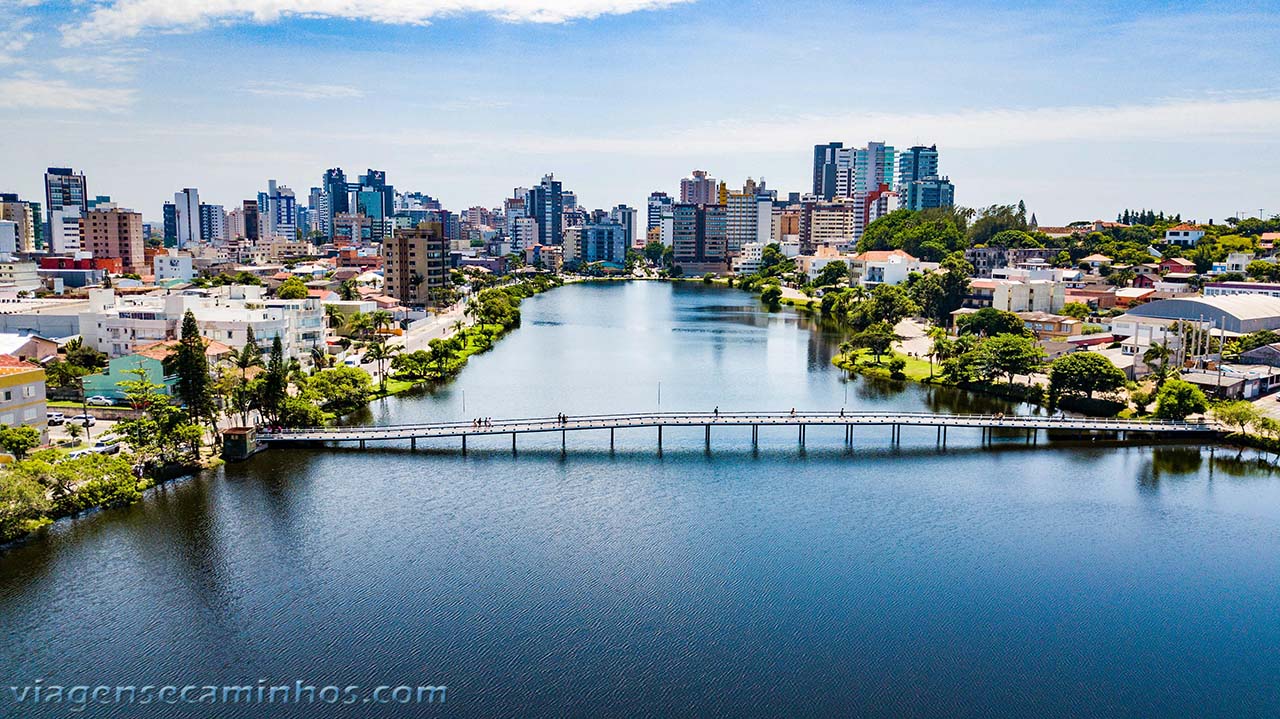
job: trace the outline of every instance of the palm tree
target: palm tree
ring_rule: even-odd
[[[370,318],[373,330],[380,333],[382,329],[389,328],[394,325],[394,318],[390,312],[379,309],[370,314]]]
[[[312,347],[310,351],[313,367],[318,371],[326,368],[330,365],[331,357],[323,347],[317,345]]]
[[[247,343],[240,351],[231,353],[230,364],[240,372],[240,382],[233,397],[233,401],[240,413],[242,426],[248,426],[248,414],[252,403],[249,391],[247,374],[250,369],[256,367],[264,367],[264,361],[255,343]]]
[[[344,314],[339,306],[329,304],[325,304],[324,309],[325,316],[331,329],[336,329],[343,324]]]
[[[928,355],[930,359],[930,378],[932,379],[934,375],[934,364],[935,360],[945,361],[950,358],[954,348],[954,344],[949,338],[945,329],[938,327],[933,327],[928,332],[928,336],[932,341]]]
[[[1171,375],[1171,370],[1168,363],[1173,353],[1166,343],[1157,343],[1152,345],[1143,353],[1142,360],[1152,371],[1152,375],[1156,378],[1155,387],[1158,391],[1162,385]],[[1152,368],[1152,364],[1159,362],[1158,367]]]
[[[357,337],[363,337],[368,334],[372,326],[371,315],[366,313],[355,312],[346,319],[345,328],[349,335]]]
[[[362,362],[376,362],[378,366],[380,392],[385,394],[387,380],[386,363],[403,349],[398,345],[389,345],[384,342],[374,342],[367,345]]]

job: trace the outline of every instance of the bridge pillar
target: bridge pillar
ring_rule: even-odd
[[[657,442],[658,454],[661,455],[662,451],[662,441],[663,429],[662,425],[657,425]]]
[[[752,443],[753,447],[758,446],[758,433],[759,425],[752,425]]]
[[[615,444],[615,429],[610,427],[610,451],[613,452]]]
[[[707,451],[710,451],[711,443],[711,428],[709,424],[705,426],[705,447]]]
[[[360,441],[359,439],[359,446],[361,450],[365,449],[365,440],[361,439]]]
[[[416,450],[416,437],[411,437],[411,450]]]
[[[466,456],[467,450],[467,435],[463,433],[462,438],[462,454]]]
[[[805,444],[805,428],[806,430],[804,423],[799,425],[798,436],[799,444],[802,448]]]
[[[512,454],[515,455],[517,454],[517,450],[516,441],[517,433],[512,431],[511,435],[512,445]]]
[[[562,429],[562,455],[566,450],[566,446],[567,430]]]

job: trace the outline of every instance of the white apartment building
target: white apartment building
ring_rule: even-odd
[[[153,271],[155,283],[159,283],[170,280],[179,280],[183,282],[191,282],[195,276],[193,265],[193,257],[185,253],[181,253],[172,247],[167,254],[156,255],[153,260]]]
[[[49,231],[48,245],[53,254],[68,254],[78,252],[81,248],[80,217],[79,208],[74,206],[52,211],[49,218]]]
[[[747,242],[742,245],[738,255],[732,259],[732,269],[734,273],[741,275],[748,275],[758,272],[762,264],[762,254],[765,244],[758,242]]]
[[[37,265],[33,262],[26,262],[6,261],[0,257],[0,294],[34,293],[42,287],[42,283],[38,274]]]
[[[996,280],[992,296],[992,308],[1010,312],[1042,312],[1052,314],[1058,313],[1065,304],[1065,283],[1051,280]]]
[[[890,251],[870,251],[859,254],[852,258],[852,271],[860,285],[867,286],[881,284],[903,284],[912,272],[926,272],[938,269],[938,263],[922,261],[899,249]]]
[[[79,318],[80,332],[86,344],[114,358],[132,353],[139,347],[156,342],[175,339],[180,335],[181,323],[186,311],[192,311],[204,337],[237,348],[246,344],[249,329],[253,330],[256,340],[265,352],[269,350],[275,337],[280,336],[286,358],[296,358],[307,368],[311,363],[310,349],[324,345],[325,324],[322,304],[318,299],[286,300],[263,299],[261,287],[235,285],[204,291],[190,291],[159,296],[117,297],[111,289],[90,289],[89,307]]]

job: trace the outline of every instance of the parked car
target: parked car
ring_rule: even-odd
[[[86,398],[86,404],[93,406],[101,406],[105,407],[114,405],[113,400],[104,396],[99,395]]]
[[[93,427],[96,423],[96,418],[89,414],[79,414],[70,418],[71,421],[86,427]]]
[[[343,362],[344,366],[349,367],[357,367],[361,364],[358,357],[347,357]]]
[[[97,440],[92,448],[93,452],[104,454],[115,454],[121,451],[123,440],[119,437],[108,435]]]
[[[47,426],[61,426],[66,422],[64,414],[60,412],[47,412]]]

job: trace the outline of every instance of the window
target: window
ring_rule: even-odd
[[[4,390],[3,397],[4,401],[8,401],[12,400],[13,395],[11,390]]]

